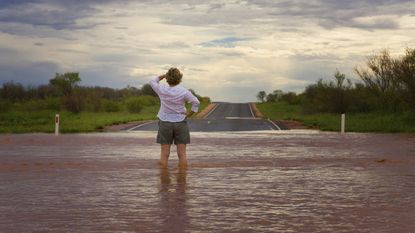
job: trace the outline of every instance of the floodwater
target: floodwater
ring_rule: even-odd
[[[0,232],[332,232],[415,232],[415,135],[401,134],[349,134],[325,133],[314,131],[292,131],[221,133],[194,133],[188,149],[189,168],[178,170],[176,154],[173,150],[168,169],[160,169],[156,164],[159,151],[154,132],[142,132],[62,135],[57,137],[44,134],[0,135]]]

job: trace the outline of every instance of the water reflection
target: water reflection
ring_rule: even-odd
[[[158,170],[154,165],[160,147],[155,146],[153,136],[124,134],[116,135],[64,135],[57,137],[50,135],[0,135],[0,232],[234,232],[415,232],[415,156],[415,137],[402,135],[362,134],[349,134],[343,135],[330,133],[306,134],[291,133],[279,134],[224,134],[194,136],[195,142],[188,150],[192,163],[188,171],[174,168]],[[3,143],[7,138],[11,138],[10,143]]]
[[[162,224],[160,232],[185,232],[189,223],[189,219],[187,211],[186,194],[186,188],[187,168],[179,168],[178,170],[171,173],[168,168],[160,168],[160,190],[159,194],[160,202],[160,208],[161,212],[160,215],[162,219]],[[175,179],[175,182],[171,181]]]

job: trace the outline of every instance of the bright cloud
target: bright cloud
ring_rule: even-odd
[[[108,0],[74,1],[52,0],[0,1],[0,82],[13,81],[29,85],[45,84],[57,72],[80,71],[83,85],[95,85],[121,88],[129,85],[140,86],[149,81],[151,76],[163,74],[170,66],[176,66],[184,72],[183,85],[217,101],[254,101],[257,91],[264,90],[268,92],[277,89],[288,91],[302,91],[304,87],[320,78],[331,78],[337,69],[354,79],[353,68],[363,62],[366,56],[387,47],[393,53],[402,53],[405,47],[415,47],[415,14],[415,3],[406,0],[392,1],[383,0],[347,1],[304,0],[278,1],[257,0],[247,1],[238,0],[228,1],[130,1]]]

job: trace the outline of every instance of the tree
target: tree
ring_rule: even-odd
[[[144,84],[141,89],[141,94],[144,95],[149,95],[158,97],[157,96],[157,95],[153,89],[152,89],[151,85],[147,83],[148,84]]]
[[[273,93],[269,93],[266,97],[266,101],[269,102],[275,102],[281,99],[282,95],[283,95],[283,91],[279,90],[274,90]]]
[[[333,110],[338,113],[344,113],[348,110],[348,105],[345,94],[346,94],[346,91],[351,89],[352,85],[350,80],[346,79],[346,75],[336,70],[334,77],[336,82],[334,83],[335,85],[335,89],[334,89],[332,98],[333,104]],[[347,84],[345,84],[345,81],[347,81]]]
[[[395,81],[397,80],[395,70],[396,72],[396,62],[400,63],[400,61],[394,60],[390,55],[389,50],[382,50],[379,54],[368,57],[366,64],[367,68],[355,68],[355,71],[365,84],[372,92],[376,96],[378,100],[376,108],[384,110],[392,110],[396,112],[401,104],[401,88],[399,82]]]
[[[299,96],[294,92],[287,92],[289,93],[284,93],[281,97],[281,101],[283,101],[290,104],[295,105],[295,104],[299,104],[301,100]]]
[[[260,91],[259,93],[258,91],[257,98],[258,100],[263,103],[264,101],[265,103],[265,100],[266,96],[267,96],[265,91]]]
[[[324,81],[321,79],[315,84],[310,85],[306,87],[304,94],[305,98],[303,104],[305,112],[321,112],[344,113],[350,109],[350,96],[349,92],[352,90],[353,86],[350,80],[346,78],[346,75],[341,73],[337,70],[334,75],[334,81]]]
[[[415,49],[406,48],[406,53],[401,59],[397,59],[393,62],[394,68],[393,70],[394,74],[394,79],[399,85],[402,89],[402,94],[403,100],[411,105],[414,110],[415,108]]]
[[[24,88],[21,83],[7,82],[5,83],[3,83],[2,87],[0,90],[0,97],[8,100],[12,102],[21,101],[25,99],[25,97],[26,93]]]
[[[81,79],[78,72],[69,72],[62,74],[56,73],[54,78],[50,80],[49,81],[50,85],[54,86],[55,87],[60,91],[62,95],[66,96],[70,94],[71,94],[72,90],[81,82]]]
[[[344,85],[344,81],[346,80],[346,75],[342,73],[340,73],[337,69],[334,75],[336,82],[337,89],[338,88],[343,89]]]
[[[385,93],[395,89],[393,77],[393,61],[388,50],[384,50],[379,54],[370,56],[366,62],[367,68],[363,69],[355,68],[355,71],[365,84],[377,92]]]

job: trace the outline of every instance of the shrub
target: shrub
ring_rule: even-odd
[[[142,95],[144,96],[134,97],[140,100],[144,106],[152,106],[157,105],[159,100],[158,99],[157,97],[146,95]]]
[[[139,97],[131,97],[125,101],[125,106],[126,104],[127,110],[131,113],[139,113],[142,109],[144,105],[142,101]]]
[[[155,96],[156,98],[157,94],[156,92],[155,94],[155,92],[152,88],[150,84],[144,84],[141,89],[141,94],[146,95]]]
[[[18,108],[22,111],[33,111],[42,110],[46,108],[43,101],[41,100],[31,100],[27,101],[20,103]]]
[[[73,113],[77,113],[81,112],[81,107],[82,103],[80,95],[72,94],[69,95],[64,97],[63,99],[63,103],[65,107],[65,109]]]
[[[102,103],[103,111],[108,112],[119,112],[121,108],[120,108],[119,104],[115,101],[107,100],[103,100]]]
[[[18,83],[15,83],[13,81],[9,82],[3,83],[2,88],[0,88],[0,97],[13,102],[21,101],[25,99],[25,90],[22,84]]]
[[[205,97],[207,96],[203,97],[202,96],[201,102],[204,102],[211,103],[211,101],[210,97]]]
[[[10,103],[7,101],[0,100],[0,112],[8,112],[11,108],[12,107]]]
[[[61,102],[60,98],[49,98],[45,99],[33,99],[18,103],[15,103],[13,107],[14,110],[23,111],[27,111],[32,112],[42,110],[56,110],[56,111],[60,110],[61,106]]]
[[[62,103],[61,98],[48,98],[43,100],[44,102],[45,109],[53,110],[57,110],[57,111],[61,109],[61,105]]]
[[[99,112],[103,110],[102,101],[99,97],[89,96],[83,100],[83,102],[84,110],[89,111],[95,112]]]
[[[290,92],[282,94],[281,99],[281,101],[283,101],[293,105],[299,104],[301,103],[301,99],[296,93],[292,92]]]

